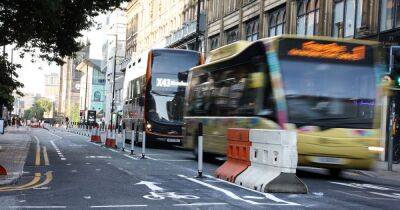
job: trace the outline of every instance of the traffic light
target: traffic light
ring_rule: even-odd
[[[394,84],[395,87],[400,88],[400,46],[393,46],[392,48],[391,46],[390,61],[390,70],[392,78],[393,78]]]

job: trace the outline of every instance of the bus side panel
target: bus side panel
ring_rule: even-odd
[[[190,118],[186,118],[185,123],[186,127],[185,128],[183,146],[188,149],[194,149],[194,147],[197,147],[197,141],[196,137],[199,123],[203,123],[203,131],[204,147],[203,145],[204,152],[211,153],[219,155],[226,155],[227,142],[226,137],[226,133],[228,128],[238,128],[261,129],[279,129],[279,125],[274,122],[274,121],[259,117],[228,117],[214,117],[200,118],[192,117]]]

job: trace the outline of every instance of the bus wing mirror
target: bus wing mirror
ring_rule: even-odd
[[[179,72],[178,75],[178,80],[181,81],[187,81],[188,77],[188,71],[183,71],[185,72]]]

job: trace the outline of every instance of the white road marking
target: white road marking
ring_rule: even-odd
[[[386,197],[397,199],[400,199],[400,194],[395,193],[393,194],[388,194],[377,192],[370,192],[371,194],[380,195]]]
[[[296,206],[300,205],[300,204],[288,201],[283,200],[271,194],[267,193],[265,193],[248,188],[242,187],[244,186],[237,185],[233,183],[220,179],[214,177],[209,175],[204,175],[207,177],[211,179],[218,180],[220,181],[228,184],[234,186],[250,191],[265,196],[265,198],[272,200],[279,203],[283,203],[287,205],[296,205]]]
[[[358,197],[363,199],[382,200],[394,200],[390,198],[379,198],[375,196],[373,197],[365,196],[356,194],[356,192],[363,193],[361,194],[366,194],[366,193],[362,191],[358,191],[354,192],[354,191],[349,192],[345,192],[338,190],[333,190],[333,191],[344,194],[351,196]]]
[[[142,181],[135,184],[136,185],[143,185],[147,186],[150,190],[154,192],[155,191],[163,191],[164,189],[156,185],[157,184],[159,183],[147,181]]]
[[[49,134],[56,137],[60,139],[62,139],[64,138],[60,136],[52,133],[50,132],[48,132]]]
[[[52,139],[50,142],[56,151],[58,155],[61,160],[65,161],[66,159],[57,146]]]
[[[98,159],[110,159],[113,157],[109,156],[87,156],[84,158]]]
[[[125,157],[135,160],[139,160],[139,158],[133,156],[127,155],[129,154],[124,154]],[[127,163],[129,163],[128,161]]]
[[[227,205],[227,203],[189,203],[187,204],[175,204],[172,206],[203,206],[218,205]]]
[[[156,161],[160,159],[156,159],[151,157],[147,155],[145,157],[148,159]]]
[[[370,184],[365,184],[351,183],[335,182],[330,182],[330,183],[339,185],[346,186],[359,189],[369,189],[382,190],[384,191],[395,190],[390,188],[374,185]]]
[[[68,208],[65,206],[9,206],[9,208],[16,209],[55,209]]]
[[[146,207],[149,205],[106,205],[104,206],[90,206],[90,208],[123,208],[138,207]]]
[[[243,196],[243,198],[252,199],[256,199],[261,200],[265,199],[265,197],[257,196]]]
[[[159,159],[157,160],[172,162],[184,162],[193,161],[191,160],[177,159]]]
[[[84,199],[91,199],[91,198],[90,194],[89,196],[84,196]]]
[[[184,178],[188,180],[204,186],[215,190],[223,193],[229,197],[233,199],[242,201],[247,203],[254,204],[261,204],[250,200],[248,200],[244,199],[240,197],[232,192],[225,189],[220,188],[215,186],[198,180],[193,178],[190,178],[186,176],[182,175],[177,175],[180,177]]]

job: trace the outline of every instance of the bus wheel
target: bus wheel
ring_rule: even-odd
[[[330,175],[334,177],[339,177],[342,171],[342,169],[336,168],[330,168],[329,171]]]

